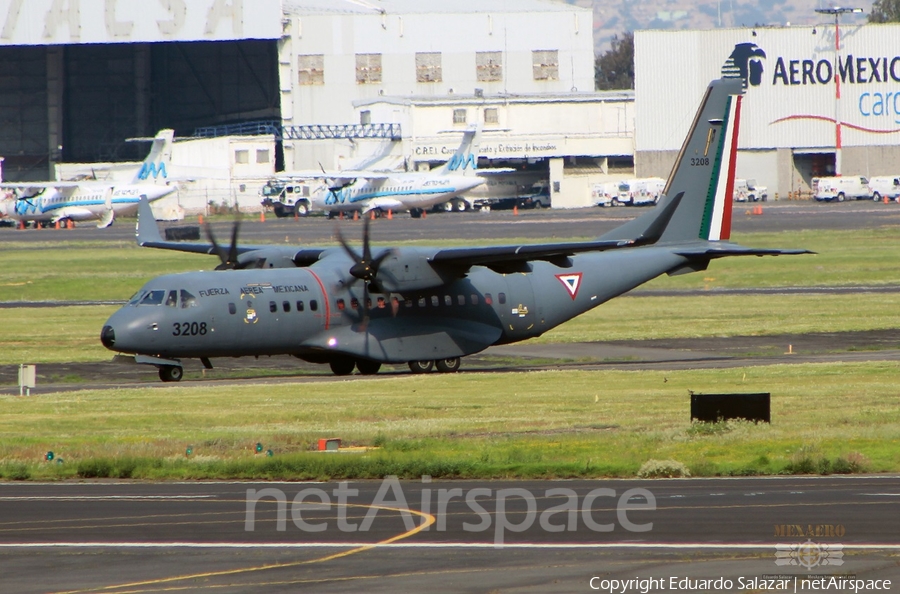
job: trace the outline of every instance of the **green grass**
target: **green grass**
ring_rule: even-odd
[[[839,231],[813,231],[741,234],[733,238],[742,244],[761,247],[805,248],[817,251],[816,255],[769,258],[733,258],[713,262],[708,271],[677,277],[663,277],[646,284],[645,288],[695,288],[799,286],[825,285],[900,284],[900,271],[894,255],[900,247],[900,235],[893,229],[885,227],[869,230]],[[213,268],[215,258],[164,250],[142,249],[131,243],[99,242],[50,242],[35,244],[11,241],[3,244],[2,252],[5,260],[17,263],[5,268],[0,284],[0,301],[45,300],[126,300],[149,279],[161,274]],[[452,245],[460,242],[392,242],[391,245]],[[484,243],[538,243],[540,239],[485,240]]]
[[[129,477],[134,478],[268,478],[291,479],[431,475],[437,477],[520,477],[633,476],[647,460],[675,460],[686,465],[694,476],[900,470],[900,410],[896,405],[897,368],[891,362],[687,371],[567,371],[474,375],[437,375],[363,379],[339,383],[294,385],[182,386],[83,391],[28,398],[1,397],[0,472],[5,478]],[[692,425],[689,419],[689,392],[772,392],[772,425],[733,422],[717,427]],[[309,452],[320,437],[342,437],[345,446],[381,446],[364,454],[325,455]],[[257,441],[276,453],[270,458],[254,455]],[[64,459],[63,465],[42,462],[47,450]]]

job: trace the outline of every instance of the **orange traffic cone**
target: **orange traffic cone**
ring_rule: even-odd
[[[59,219],[55,223],[55,229],[58,230],[60,229]]]
[[[198,223],[199,225],[203,225],[203,215],[201,214],[202,215],[198,215]]]
[[[263,223],[265,222],[265,211],[261,211],[260,214],[260,222]]]
[[[353,220],[356,221],[358,220],[359,216],[359,211],[354,211],[353,214]]]
[[[888,196],[884,196],[883,198],[883,202],[884,204],[888,204],[889,203],[889,199]]]
[[[374,210],[373,210],[369,212],[370,217],[369,215],[370,220],[375,220],[376,216],[376,214]]]
[[[518,215],[518,208],[517,204],[515,204],[513,210],[513,215],[516,216]]]
[[[74,227],[74,222],[72,219],[68,219],[66,225],[67,225],[67,229],[73,229]]]
[[[390,208],[387,213],[387,218],[388,220],[392,220],[392,211]]]

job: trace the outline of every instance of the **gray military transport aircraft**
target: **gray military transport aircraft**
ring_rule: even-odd
[[[592,241],[480,247],[437,248],[415,247],[386,248],[370,246],[366,219],[361,254],[342,239],[334,247],[238,246],[236,223],[228,250],[218,244],[208,226],[209,243],[187,244],[162,240],[146,200],[141,201],[136,236],[141,246],[218,255],[221,261],[216,270],[164,275],[150,281],[102,327],[101,344],[114,351],[133,354],[138,363],[157,365],[162,381],[180,381],[183,358],[198,358],[210,369],[210,358],[289,354],[310,362],[329,364],[334,374],[376,374],[383,363],[408,364],[412,372],[457,371],[461,357],[498,345],[533,338],[660,275],[703,271],[712,259],[733,256],[803,254],[811,251],[749,248],[729,242],[733,184],[742,89],[741,79],[718,79],[710,83],[671,173],[664,197],[654,209]]]

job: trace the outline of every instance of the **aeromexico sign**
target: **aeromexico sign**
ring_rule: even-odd
[[[884,134],[900,133],[900,55],[877,56],[861,55],[843,50],[838,57],[822,55],[813,58],[781,55],[768,57],[764,49],[752,43],[739,43],[735,48],[722,70],[723,76],[743,77],[745,88],[768,84],[775,88],[811,88],[836,85],[836,78],[840,81],[842,102],[846,105],[842,125],[865,133]],[[796,120],[813,120],[834,122],[833,114],[796,113],[773,120],[772,124]],[[764,74],[765,70],[771,71],[769,77]],[[862,123],[853,123],[846,120],[851,120]],[[856,114],[851,113],[851,105]]]

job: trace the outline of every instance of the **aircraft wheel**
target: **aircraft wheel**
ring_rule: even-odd
[[[334,359],[329,362],[330,368],[335,375],[342,376],[351,375],[356,363],[353,359],[343,358],[338,359]]]
[[[159,367],[159,377],[164,382],[177,382],[181,380],[183,376],[183,368],[179,366],[164,365]]]
[[[410,361],[408,365],[410,369],[413,373],[427,373],[431,371],[434,367],[434,361]]]
[[[453,373],[459,370],[461,363],[460,358],[454,358],[440,359],[435,361],[435,365],[437,370],[442,373]]]
[[[418,208],[414,208],[409,210],[409,211],[411,218],[421,218],[423,210]]]
[[[452,201],[447,201],[441,205],[441,208],[446,212],[451,212],[454,210],[454,206]]]
[[[361,375],[373,375],[377,374],[381,366],[381,362],[361,359],[356,362],[356,366],[359,371]]]
[[[467,210],[467,202],[464,200],[458,200],[455,205],[457,213],[458,212],[463,212]]]

